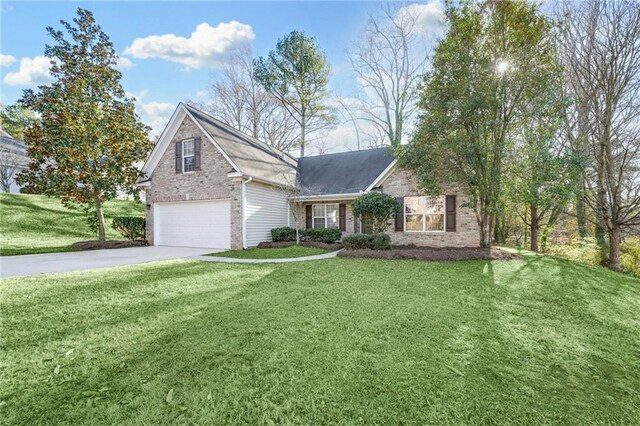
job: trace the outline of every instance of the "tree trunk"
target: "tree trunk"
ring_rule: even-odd
[[[620,229],[617,225],[609,234],[609,254],[608,267],[615,271],[621,271],[620,248],[621,238],[621,234]]]
[[[96,213],[98,233],[98,239],[102,242],[106,241],[104,218],[102,206],[102,202],[99,197],[96,196],[94,199]]]
[[[580,238],[584,238],[588,235],[586,219],[586,207],[584,197],[584,182],[585,181],[581,180],[581,190],[578,191],[576,195],[576,213],[578,230]]]
[[[300,153],[300,158],[304,157],[305,153],[305,149],[306,139],[305,141],[306,135],[306,126],[305,117],[304,114],[301,118],[301,132]]]
[[[530,245],[531,251],[538,252],[539,250],[539,230],[540,226],[538,214],[536,206],[532,205],[530,207],[530,212],[531,216],[530,221]]]

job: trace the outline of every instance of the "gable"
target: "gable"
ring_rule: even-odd
[[[207,141],[214,145],[230,166],[230,172],[235,172],[248,176],[279,184],[289,184],[295,182],[295,171],[296,159],[249,136],[192,107],[181,103],[177,108],[163,132],[143,168],[142,172],[147,178],[151,176],[179,128],[186,119],[190,119],[200,130],[204,136],[203,143]]]

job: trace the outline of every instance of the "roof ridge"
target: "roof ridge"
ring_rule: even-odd
[[[218,119],[206,112],[187,104],[183,104],[188,108],[196,111],[204,115],[214,121],[212,124],[229,133],[231,133],[241,137],[246,140],[250,144],[266,153],[286,162],[287,161],[280,157],[287,157],[297,163],[297,159],[277,148],[271,146],[260,140],[249,135]]]

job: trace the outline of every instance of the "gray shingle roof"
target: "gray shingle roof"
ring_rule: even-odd
[[[305,157],[298,159],[298,178],[304,195],[348,194],[362,192],[395,160],[390,148],[378,148],[358,151],[329,154],[317,156]]]
[[[11,137],[0,136],[0,146],[3,151],[7,151],[15,155],[21,156],[27,158],[26,148],[26,144],[22,141]]]
[[[184,106],[203,128],[237,166],[243,174],[282,184],[293,184],[295,180],[296,159],[289,155],[241,132],[205,113],[189,105]]]

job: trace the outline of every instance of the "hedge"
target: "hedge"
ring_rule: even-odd
[[[271,236],[273,242],[288,242],[296,240],[296,230],[291,227],[281,227],[279,228],[275,228],[271,229]]]
[[[381,233],[371,234],[363,234],[359,233],[346,236],[342,239],[342,243],[345,249],[350,250],[362,249],[381,250],[391,250],[390,238],[389,235]]]
[[[339,229],[331,228],[312,228],[308,229],[299,229],[299,236],[301,242],[317,242],[331,244],[341,239],[342,235],[341,231]],[[288,227],[282,227],[278,228],[274,228],[271,230],[272,242],[281,242],[296,241],[296,232],[294,228]]]
[[[146,223],[145,218],[134,216],[121,216],[117,217],[114,217],[112,223],[112,227],[116,230],[120,232],[122,236],[132,241],[139,240],[145,240],[145,229]]]

